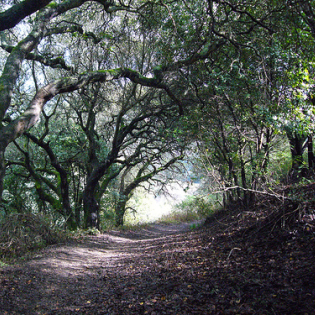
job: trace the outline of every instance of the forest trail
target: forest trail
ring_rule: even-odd
[[[31,260],[0,269],[0,311],[1,315],[103,314],[149,314],[153,315],[170,314],[312,314],[315,308],[314,255],[314,233],[298,239],[293,235],[279,235],[269,240],[259,237],[246,238],[239,233],[240,220],[228,223],[218,220],[206,228],[191,230],[192,224],[168,225],[155,224],[136,231],[115,231],[97,236],[86,237],[79,241],[47,248],[38,252]]]
[[[0,302],[0,314],[84,314],[94,314],[92,301],[97,293],[106,289],[100,288],[99,281],[101,276],[102,286],[106,286],[104,279],[111,272],[115,273],[115,269],[125,272],[132,268],[132,263],[139,260],[140,256],[166,243],[172,239],[172,235],[183,233],[189,231],[191,225],[199,222],[168,225],[164,224],[153,224],[139,230],[120,231],[118,230],[96,236],[90,236],[81,241],[64,245],[51,246],[39,252],[30,261],[9,267],[0,269]],[[116,314],[115,309],[102,310],[99,306],[100,314]],[[113,288],[108,288],[111,293]]]

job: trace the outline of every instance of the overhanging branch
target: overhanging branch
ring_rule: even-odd
[[[251,192],[256,194],[260,194],[269,196],[274,197],[280,200],[292,200],[292,199],[282,195],[278,194],[274,192],[270,193],[266,191],[262,191],[250,189],[244,188],[240,186],[234,186],[232,187],[227,187],[222,190],[218,191],[215,191],[211,193],[213,194],[220,193],[224,193],[227,191],[239,189],[244,191]]]
[[[93,82],[103,82],[123,78],[128,78],[135,83],[145,86],[154,87],[162,89],[165,89],[165,85],[160,83],[156,78],[147,78],[142,76],[137,72],[130,69],[122,68],[116,68],[118,69],[106,70],[100,70],[82,74],[78,76],[67,77],[52,82],[47,85],[38,91],[27,110],[17,119],[11,122],[0,131],[0,147],[5,148],[11,142],[35,125],[39,118],[45,104],[55,96],[62,93],[71,92],[79,89]]]
[[[34,0],[25,0],[0,13],[0,31],[11,28],[18,24],[21,20],[35,12],[44,7],[52,1],[50,0],[40,0],[42,1]]]
[[[29,60],[33,60],[39,62],[44,65],[48,66],[52,68],[61,68],[72,72],[73,68],[67,65],[62,57],[52,58],[54,59],[46,58],[43,56],[32,53],[28,53],[26,56],[26,59]],[[14,46],[4,45],[4,44],[0,46],[1,48],[10,53],[12,52],[15,47]]]

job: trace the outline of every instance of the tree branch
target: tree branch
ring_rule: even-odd
[[[67,65],[62,57],[58,57],[53,59],[44,58],[46,57],[39,55],[31,53],[28,53],[25,58],[28,60],[33,60],[39,62],[44,65],[48,66],[52,68],[61,68],[65,70],[73,72],[73,68]],[[4,44],[0,46],[1,48],[10,53],[14,50],[15,47],[14,46],[4,45]]]
[[[25,0],[0,13],[0,31],[6,30],[11,28],[18,24],[21,20],[35,12],[44,7],[52,1],[50,0]]]
[[[218,193],[223,193],[230,190],[240,189],[241,190],[250,192],[258,194],[266,195],[277,198],[277,199],[286,200],[292,200],[292,199],[276,193],[270,193],[266,191],[262,191],[250,189],[244,188],[240,186],[235,186],[231,187],[227,187],[222,190],[218,191],[212,192],[213,194]]]
[[[83,87],[88,84],[95,82],[103,82],[116,79],[124,78],[128,78],[133,82],[143,86],[152,87],[165,90],[168,95],[179,107],[180,113],[183,113],[183,108],[181,102],[170,89],[168,85],[163,82],[161,77],[156,73],[178,70],[178,68],[190,65],[199,60],[206,59],[212,52],[216,50],[226,42],[224,41],[220,41],[214,45],[209,43],[191,57],[166,66],[155,68],[155,76],[152,78],[145,77],[138,72],[128,68],[120,68],[108,70],[100,70],[87,73],[74,77],[62,78],[51,83],[38,91],[28,109],[17,119],[13,121],[0,130],[0,149],[5,149],[7,145],[33,126],[34,126],[39,119],[44,106],[47,102],[55,96],[62,93],[75,91]],[[59,5],[59,6],[68,4],[73,2],[70,0]],[[81,3],[84,0],[76,0]],[[27,51],[26,55],[31,52]]]
[[[40,11],[39,11],[36,18],[37,22],[31,32],[21,41],[18,44],[8,57],[3,70],[0,80],[0,121],[4,118],[6,112],[10,105],[14,87],[18,78],[22,66],[22,62],[31,51],[38,45],[45,34],[45,30],[48,23],[54,18],[70,10],[80,6],[88,0],[67,0],[63,1],[59,4],[53,3],[49,6],[43,7],[48,3],[43,0],[39,1],[29,0],[25,0],[22,4],[24,5],[22,9],[29,5],[34,8],[29,12],[35,12],[40,8],[44,8]],[[100,3],[104,6],[105,10],[109,10],[112,4],[112,1],[107,1],[93,0]],[[13,20],[14,20],[15,25],[24,17],[28,15],[28,12]],[[0,16],[0,25],[2,25],[3,30],[11,27],[3,26],[4,20],[2,22]],[[16,5],[12,7],[11,15],[13,14],[18,6]],[[42,5],[35,6],[37,1]]]

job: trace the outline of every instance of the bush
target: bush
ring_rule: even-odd
[[[100,227],[101,231],[106,231],[112,229],[115,225],[115,214],[114,210],[104,210],[100,212]]]
[[[175,209],[181,211],[185,213],[189,216],[194,216],[198,219],[203,218],[209,215],[213,212],[213,204],[209,199],[208,201],[205,197],[201,197],[189,196],[183,201],[175,206]]]
[[[166,222],[188,222],[202,219],[212,214],[214,210],[213,203],[205,198],[201,197],[189,196],[187,198],[178,204],[175,205],[173,211],[169,214],[162,217],[159,221]]]
[[[30,251],[34,250],[53,244],[64,241],[66,237],[64,233],[55,229],[40,216],[27,213],[28,214],[14,213],[6,216],[0,223],[0,258],[16,257],[21,256]]]

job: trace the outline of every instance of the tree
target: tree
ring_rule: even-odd
[[[167,170],[171,170],[178,162],[184,158],[185,145],[183,141],[179,142],[176,138],[173,137],[174,127],[174,120],[165,119],[163,125],[156,131],[152,128],[150,133],[148,132],[146,137],[137,143],[137,147],[135,148],[135,152],[140,152],[132,159],[125,160],[123,164],[125,167],[120,178],[119,195],[116,205],[115,211],[116,215],[116,225],[118,226],[123,224],[123,218],[126,211],[126,205],[128,201],[132,196],[133,191],[143,184],[148,188],[153,182],[162,182],[162,177],[157,176]],[[150,117],[151,125],[156,125],[158,121],[154,117]],[[167,181],[170,181],[169,177]]]
[[[296,66],[303,59],[303,69],[311,70],[311,53],[302,53],[296,43],[305,47],[314,33],[313,4],[309,1],[302,1],[300,6],[293,2],[256,0],[240,2],[221,0],[195,2],[191,1],[103,1],[68,0],[55,2],[26,0],[21,2],[7,1],[8,9],[0,14],[0,35],[3,60],[0,82],[0,117],[2,124],[0,131],[0,192],[2,196],[7,149],[15,140],[19,151],[24,157],[24,165],[35,181],[46,186],[37,185],[37,191],[43,201],[55,203],[48,198],[49,190],[57,194],[58,204],[72,221],[78,224],[82,205],[86,227],[93,224],[92,217],[98,214],[102,197],[111,181],[135,162],[138,167],[134,174],[147,165],[136,163],[151,140],[151,135],[160,135],[155,144],[163,148],[159,127],[175,119],[185,123],[180,126],[177,141],[192,132],[191,141],[197,140],[203,151],[200,158],[206,158],[216,167],[226,186],[243,186],[243,193],[239,188],[225,196],[231,200],[241,199],[246,202],[252,197],[245,192],[247,188],[256,189],[258,183],[264,181],[277,122],[275,117],[284,117],[282,107],[297,99],[299,87],[293,85],[299,81],[301,68]],[[65,139],[71,138],[67,128],[75,129],[79,133],[75,141],[83,146],[71,154],[70,141],[50,140],[57,136],[52,127],[44,129],[42,134],[29,131],[41,118],[48,119],[50,127],[57,121]],[[19,137],[27,132],[30,139],[45,152],[51,164],[42,174],[32,159],[41,159],[26,150],[18,141]],[[310,127],[302,138],[308,137],[310,162],[312,160],[312,133]],[[142,174],[150,174],[167,163],[155,167],[150,162]],[[48,115],[58,95],[61,100],[52,116]],[[59,122],[57,114],[63,112],[68,118],[67,123]],[[296,138],[297,131],[294,127],[287,135]],[[55,174],[53,179],[47,174],[53,170]],[[19,161],[15,161],[16,169],[22,166]],[[70,158],[60,158],[61,151]],[[309,82],[309,95],[313,83]],[[307,90],[304,85],[302,95]],[[286,35],[292,32],[289,40]],[[148,153],[146,161],[151,160]]]
[[[264,185],[268,168],[269,158],[275,137],[279,130],[279,125],[275,122],[275,118],[288,113],[288,103],[292,102],[292,108],[296,111],[298,105],[293,103],[298,94],[308,94],[306,87],[301,85],[303,79],[296,65],[302,62],[299,55],[300,51],[296,45],[298,41],[294,34],[292,41],[286,39],[285,35],[293,29],[298,16],[289,16],[286,4],[280,1],[276,3],[265,2],[261,8],[255,7],[253,2],[234,3],[233,1],[216,1],[216,4],[209,13],[212,19],[214,31],[217,35],[227,39],[228,43],[221,49],[215,60],[208,61],[205,65],[196,66],[190,71],[188,79],[192,88],[189,92],[189,97],[200,106],[197,110],[193,110],[188,118],[194,124],[188,124],[188,132],[195,131],[191,138],[197,140],[202,164],[207,166],[209,174],[214,174],[209,170],[214,168],[219,174],[220,185],[225,191],[223,202],[230,203],[240,199],[246,205],[253,197],[252,191]],[[298,152],[299,158],[303,152],[304,144],[300,141],[295,141],[297,137],[307,139],[294,125],[291,144],[298,142],[301,148]],[[308,114],[304,111],[303,117],[297,124],[301,125],[301,120],[308,130],[311,125],[305,118]],[[295,158],[294,149],[292,145],[292,161],[304,161]],[[309,61],[305,61],[308,71],[312,68]],[[296,80],[300,80],[299,87],[293,82],[292,77]],[[299,24],[305,27],[305,23]]]
[[[0,80],[1,96],[0,102],[1,106],[0,117],[4,123],[0,133],[1,173],[1,193],[3,189],[2,185],[5,172],[4,155],[8,145],[36,124],[39,119],[45,104],[59,94],[79,90],[90,84],[97,82],[105,83],[114,80],[128,79],[139,85],[163,90],[178,108],[179,112],[183,111],[181,102],[172,89],[172,76],[167,77],[163,74],[177,72],[179,68],[184,68],[208,57],[222,45],[224,41],[220,37],[217,41],[211,42],[202,38],[194,39],[195,43],[199,41],[197,49],[191,49],[187,52],[182,42],[172,42],[178,48],[173,57],[169,56],[166,62],[155,67],[150,62],[145,65],[146,77],[142,74],[143,69],[135,70],[122,66],[114,68],[93,70],[93,66],[87,73],[79,74],[80,66],[75,67],[67,66],[66,55],[60,56],[58,47],[48,46],[48,42],[55,42],[57,37],[63,34],[80,37],[84,40],[91,40],[102,49],[105,40],[113,37],[105,33],[84,32],[82,26],[67,21],[75,10],[82,17],[82,21],[86,20],[86,12],[79,7],[88,1],[79,1],[70,0],[62,2],[53,2],[45,6],[46,1],[38,12],[39,6],[32,6],[31,10],[13,17],[12,22],[7,28],[17,24],[32,12],[36,13],[36,18],[28,21],[32,30],[24,39],[12,44],[1,43],[1,47],[8,53]],[[31,65],[33,70],[38,71],[38,67],[33,63],[55,69],[60,69],[59,73],[69,72],[73,75],[51,81],[50,77],[55,77],[54,72],[42,71],[46,82],[43,88],[39,88],[38,75],[34,83],[35,96],[26,110],[21,115],[14,113],[11,101],[14,89],[23,70],[27,71],[27,66]],[[135,1],[134,3],[116,5],[112,2],[102,1],[95,1],[103,6],[93,6],[95,11],[88,10],[88,13],[100,18],[99,12],[102,7],[105,13],[124,12],[119,17],[120,21],[133,15],[140,15],[144,26],[148,21],[147,17],[153,9],[158,23],[164,17],[170,14],[168,4],[158,5],[152,7],[151,3],[139,4]],[[114,147],[108,159],[92,170],[83,194],[83,198],[86,209],[98,208],[94,196],[97,183],[115,159],[118,153],[118,148]],[[20,6],[14,5],[1,15],[2,21],[9,15],[21,8],[21,5],[35,4],[31,1],[24,1]],[[117,144],[122,139],[120,134],[117,134]],[[120,62],[119,58],[110,65],[115,65]],[[192,14],[189,7],[184,14]],[[151,62],[156,63],[159,58],[151,59]],[[32,60],[31,64],[25,63],[26,60]],[[133,21],[135,28],[140,25]],[[18,108],[18,112],[23,112],[23,108]],[[164,34],[167,35],[167,27]],[[65,46],[70,42],[64,42]],[[125,133],[130,129],[124,129]],[[193,34],[189,34],[194,38]],[[129,62],[133,62],[132,58]]]

